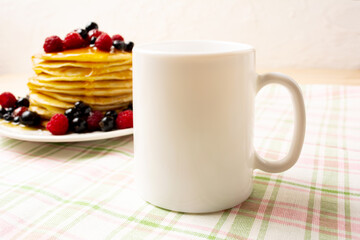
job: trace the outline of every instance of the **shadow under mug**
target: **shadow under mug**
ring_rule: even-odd
[[[174,211],[197,213],[212,212],[230,208],[247,199],[252,191],[253,182],[252,177],[254,168],[269,172],[279,172],[287,170],[295,164],[300,154],[304,139],[306,118],[303,98],[299,86],[289,77],[279,73],[270,73],[259,76],[255,71],[255,51],[252,46],[234,42],[208,41],[173,41],[136,46],[133,51],[133,90],[135,179],[139,192],[143,199],[157,206]],[[257,154],[253,146],[254,112],[255,95],[263,86],[274,83],[279,84],[290,90],[295,114],[295,124],[293,138],[288,154],[280,161],[271,161],[264,159]]]

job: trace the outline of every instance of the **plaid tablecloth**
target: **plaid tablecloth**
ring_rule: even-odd
[[[133,168],[133,136],[91,142],[54,144],[50,143],[31,143],[0,137],[0,239],[7,239],[246,239],[326,239],[347,238],[360,239],[360,87],[342,86],[309,85],[302,87],[306,102],[307,116],[307,126],[305,142],[301,156],[297,164],[288,171],[278,174],[271,174],[259,171],[254,172],[254,189],[249,199],[240,205],[226,211],[202,215],[177,213],[155,207],[141,200],[134,189]],[[293,119],[291,105],[288,94],[283,88],[274,86],[262,90],[257,97],[256,116],[255,145],[260,154],[268,158],[278,159],[286,154],[291,139]]]

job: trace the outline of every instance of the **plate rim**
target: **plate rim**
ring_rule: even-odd
[[[42,132],[45,134],[22,134],[23,131],[36,133],[38,130],[22,130],[19,128],[11,126],[11,127],[7,126],[0,121],[0,136],[3,136],[14,139],[19,140],[31,142],[80,142],[100,140],[108,139],[118,137],[125,136],[133,134],[133,128],[121,129],[105,132],[98,131],[87,133],[72,133],[64,135],[56,135],[46,134],[46,132]]]

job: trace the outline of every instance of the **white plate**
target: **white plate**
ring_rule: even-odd
[[[7,123],[0,121],[0,135],[15,139],[26,141],[37,142],[77,142],[97,140],[107,139],[112,138],[124,136],[133,134],[133,128],[125,129],[121,130],[117,130],[106,132],[97,131],[95,132],[78,134],[76,133],[69,134],[57,136],[53,135],[49,132],[44,130],[29,130],[21,129],[21,127],[12,126]]]

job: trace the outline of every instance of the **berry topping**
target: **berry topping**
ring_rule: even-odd
[[[98,24],[94,22],[91,22],[87,24],[85,28],[85,29],[88,33],[89,31],[94,29],[98,29]]]
[[[118,129],[132,128],[133,126],[133,111],[131,110],[126,110],[124,111],[119,113],[116,119],[116,125]]]
[[[132,52],[133,46],[134,48],[134,43],[132,42],[130,42],[126,44],[125,51],[130,52]]]
[[[0,94],[0,105],[4,108],[6,108],[15,107],[16,103],[16,99],[14,95],[12,93],[8,92],[2,92],[4,93]]]
[[[12,121],[13,119],[13,117],[11,113],[5,113],[3,116],[4,120],[8,121]]]
[[[22,98],[24,97],[20,98],[16,101],[18,102],[15,104],[19,107],[23,106],[25,107],[29,107],[29,99],[27,98]]]
[[[109,116],[104,116],[106,117],[102,118],[100,122],[99,121],[100,129],[103,131],[110,131],[114,129],[115,127],[115,122],[114,118]]]
[[[96,40],[96,37],[94,36],[92,36],[90,40],[90,45],[94,45]]]
[[[110,116],[114,118],[115,120],[117,116],[117,114],[115,110],[109,110],[111,111],[107,111],[104,116]]]
[[[59,52],[63,51],[63,41],[59,38],[61,37],[55,36],[50,36],[45,39],[45,42],[43,46],[45,52],[48,53],[55,52]]]
[[[113,40],[113,45],[117,50],[121,50],[124,51],[126,47],[126,43],[122,41],[116,40],[114,42]]]
[[[85,120],[82,118],[77,117],[75,118],[71,121],[71,128],[72,128],[74,132],[79,133],[85,132],[87,128],[87,124],[86,120]]]
[[[88,34],[90,38],[95,37],[96,38],[100,36],[103,32],[96,29],[92,30],[88,33]]]
[[[13,118],[13,122],[15,123],[19,123],[20,119],[20,116],[17,116]]]
[[[118,40],[119,41],[124,41],[124,39],[121,35],[117,34],[112,36],[112,41]]]
[[[26,111],[22,113],[20,117],[20,123],[21,123],[28,126],[34,126],[39,125],[40,121],[41,120],[39,115],[35,112],[30,111]]]
[[[3,116],[6,112],[5,108],[0,108],[0,119],[4,117]]]
[[[70,32],[72,33],[67,34],[64,40],[64,45],[65,49],[74,49],[83,47],[85,45],[85,41],[84,40],[79,33],[75,32]]]
[[[91,110],[92,110],[90,106],[89,106],[83,102],[81,101],[77,101],[79,102],[76,102],[74,106],[75,106],[75,109],[79,110],[82,116],[86,116],[90,114]]]
[[[12,107],[4,109],[6,110],[6,114],[7,113],[13,114],[12,113],[14,110],[14,108]]]
[[[76,29],[75,32],[76,32],[85,40],[86,40],[88,36],[88,32],[86,30],[82,29]]]
[[[62,135],[66,134],[67,131],[69,126],[68,120],[66,116],[58,113],[58,114],[53,115],[50,120],[47,124],[46,126],[47,130],[51,132],[54,135]]]
[[[94,111],[93,113],[92,111],[87,119],[88,130],[93,131],[98,130],[100,127],[99,122],[102,120],[103,116],[102,112],[98,111]]]
[[[29,109],[26,107],[20,107],[16,108],[12,113],[13,118],[14,117],[19,116],[21,116],[23,112],[27,111]]]
[[[81,113],[78,109],[74,108],[70,108],[66,110],[64,114],[65,114],[65,115],[69,120],[70,121],[74,118],[82,116],[81,115]]]
[[[112,44],[112,40],[108,34],[104,33],[102,33],[96,40],[95,45],[99,50],[109,52],[111,48]]]

